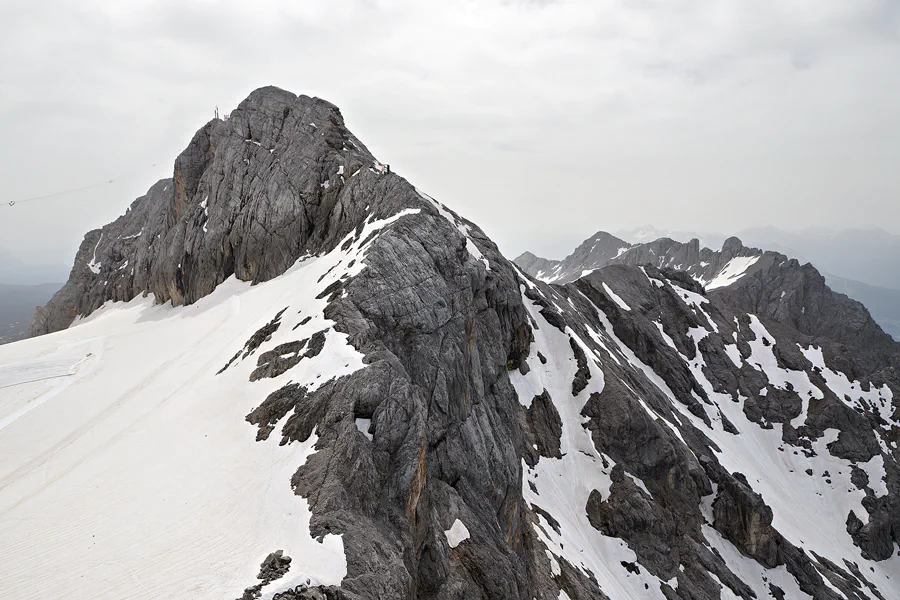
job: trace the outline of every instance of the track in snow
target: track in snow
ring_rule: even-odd
[[[48,379],[75,375],[77,366],[91,355],[89,354],[80,358],[72,358],[38,359],[27,362],[5,365],[0,365],[0,388]]]

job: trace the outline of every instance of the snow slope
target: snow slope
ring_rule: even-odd
[[[759,256],[742,256],[731,259],[715,276],[712,280],[705,284],[706,289],[709,290],[727,286],[738,281],[746,272],[749,268],[759,260]]]
[[[316,435],[305,442],[279,446],[276,439],[256,443],[257,428],[243,420],[258,402],[290,380],[302,380],[310,388],[363,367],[360,354],[346,343],[345,336],[329,329],[323,352],[278,377],[247,382],[256,360],[243,360],[216,374],[253,333],[285,308],[271,345],[330,327],[322,312],[328,301],[315,296],[339,277],[360,272],[369,234],[414,210],[366,226],[353,245],[322,257],[302,259],[284,275],[257,287],[231,278],[191,307],[154,306],[153,297],[109,304],[67,330],[0,348],[0,507],[0,598],[237,598],[255,579],[260,561],[278,548],[294,559],[288,576],[263,588],[263,597],[300,582],[339,584],[347,572],[341,537],[327,534],[321,541],[310,538],[308,503],[290,488],[291,477],[313,452]]]

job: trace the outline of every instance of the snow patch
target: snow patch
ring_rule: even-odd
[[[728,286],[738,281],[745,274],[748,269],[760,259],[760,255],[748,257],[736,257],[730,260],[716,276],[704,286],[708,290],[715,289]]]
[[[96,253],[99,246],[103,236],[102,231],[97,243],[94,248],[93,253],[92,260],[88,263],[87,267],[95,274],[99,274],[103,263],[97,261]]]
[[[724,349],[726,354],[729,358],[736,368],[740,369],[742,364],[742,358],[739,350],[736,344],[725,344]]]
[[[369,433],[369,429],[371,424],[371,418],[356,418],[355,421],[356,428],[368,439],[371,441],[373,440],[373,434]]]
[[[449,530],[445,530],[445,534],[450,548],[456,548],[459,544],[468,539],[469,539],[470,535],[468,530],[461,520],[456,519]]]
[[[610,298],[622,309],[626,311],[631,311],[630,307],[608,286],[606,282],[603,282],[602,285],[605,291]]]
[[[888,492],[886,481],[886,474],[884,466],[884,459],[882,455],[878,454],[865,463],[860,463],[857,465],[867,473],[869,481],[868,487],[872,489],[875,494],[876,498],[886,496]]]
[[[625,473],[627,477],[633,481],[642,491],[652,498],[652,495],[642,480],[631,474],[626,471]]]

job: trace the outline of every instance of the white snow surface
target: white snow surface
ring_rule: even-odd
[[[94,248],[93,253],[92,259],[87,266],[91,272],[95,274],[99,274],[103,263],[97,261],[96,252],[102,240],[103,235],[101,231],[101,233],[97,243]]]
[[[347,250],[303,259],[282,276],[255,286],[231,278],[192,306],[155,305],[153,296],[124,303],[110,303],[65,331],[0,346],[0,598],[205,599],[237,598],[255,582],[261,561],[278,548],[293,559],[288,575],[263,588],[263,599],[300,582],[339,584],[347,572],[341,536],[325,535],[321,542],[310,537],[308,503],[291,489],[290,478],[315,450],[316,433],[305,442],[279,446],[279,435],[257,443],[257,429],[244,419],[271,392],[294,380],[314,389],[330,379],[364,368],[361,354],[346,342],[346,336],[329,328],[323,351],[276,378],[249,382],[256,356],[234,363],[220,375],[215,374],[247,340],[286,306],[279,329],[258,353],[333,325],[322,315],[327,300],[315,296],[344,273],[354,276],[365,267],[363,242],[369,233],[418,210],[406,210],[385,220],[369,222]],[[305,316],[314,317],[305,325],[298,325]]]
[[[445,534],[450,548],[456,548],[461,543],[470,538],[470,534],[465,524],[460,519],[456,519],[449,530],[445,530]]]
[[[635,483],[647,496],[652,498],[652,493],[648,489],[642,480],[631,474],[626,471],[625,475]]]
[[[90,357],[76,350],[62,349],[37,359],[18,363],[4,364],[0,365],[0,388],[8,387],[41,380],[75,375],[77,366]]]
[[[751,256],[749,257],[736,257],[730,260],[716,275],[712,280],[705,284],[705,288],[709,290],[727,286],[732,284],[739,280],[746,272],[749,268],[759,260],[760,256]]]
[[[740,369],[743,361],[738,348],[736,344],[726,344],[724,347],[726,353],[729,358],[735,366],[736,368]]]
[[[610,298],[622,309],[626,311],[630,311],[632,309],[608,286],[606,282],[603,282],[602,285],[605,291]]]
[[[371,424],[371,418],[356,418],[355,423],[356,427],[365,437],[371,441],[373,440],[373,435],[369,433],[369,428]]]
[[[200,203],[200,207],[203,209],[206,219],[203,224],[202,229],[204,233],[208,233],[208,219],[209,215],[208,202],[209,195],[207,194],[204,200]]]

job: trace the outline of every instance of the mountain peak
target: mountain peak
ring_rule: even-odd
[[[88,234],[80,247],[70,282],[35,319],[34,334],[65,328],[76,315],[87,315],[108,300],[127,300],[141,293],[153,293],[158,302],[191,303],[206,295],[233,273],[238,279],[261,282],[281,274],[302,255],[322,252],[360,225],[367,216],[383,216],[422,202],[409,185],[400,193],[361,194],[353,190],[383,189],[394,177],[345,126],[339,110],[329,102],[270,86],[253,91],[226,119],[214,119],[199,129],[183,152],[175,160],[172,179],[162,181],[133,203],[127,214],[100,230]]]
[[[733,236],[726,239],[723,244],[722,249],[723,253],[736,253],[741,251],[744,247],[742,242],[737,236]]]

